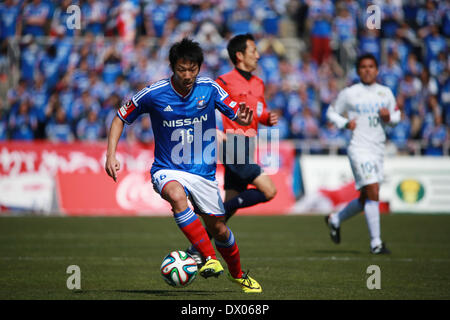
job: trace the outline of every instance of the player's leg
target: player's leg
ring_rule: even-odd
[[[341,240],[340,231],[341,223],[363,211],[364,207],[364,203],[361,196],[352,200],[341,210],[335,213],[331,213],[331,214],[325,217],[325,222],[329,229],[330,238],[334,243],[339,244]],[[366,159],[359,154],[353,154],[349,153],[349,159],[354,178],[355,178],[355,187],[360,191],[364,185],[367,184],[363,177],[367,176],[363,172]]]
[[[224,204],[226,217],[226,221],[228,221],[229,218],[234,215],[237,210],[237,209],[228,208],[229,202],[232,199],[238,196],[242,191],[240,191],[233,189],[225,189],[225,195]]]
[[[386,248],[381,239],[380,215],[379,208],[379,183],[374,183],[364,186],[361,193],[362,200],[364,201],[364,208],[365,216],[369,232],[370,238],[370,242],[371,252],[375,254],[386,254],[391,252]]]
[[[162,198],[169,202],[171,206],[175,220],[178,226],[194,247],[205,257],[210,257],[216,260],[216,255],[214,249],[205,229],[200,220],[188,205],[186,193],[184,186],[177,181],[173,180],[164,184],[160,192]]]
[[[229,270],[233,277],[238,278],[242,276],[242,272],[241,267],[239,250],[232,231],[225,225],[225,216],[216,216],[204,214],[202,217],[206,227],[208,231],[214,239],[216,246],[216,248],[222,256],[226,262]]]
[[[215,240],[216,248],[225,260],[227,264],[229,272],[229,279],[240,286],[245,293],[257,293],[262,292],[262,289],[258,282],[252,278],[248,276],[248,272],[244,273],[241,266],[240,253],[233,232],[225,223],[225,217],[223,216],[219,217],[205,214],[202,217],[210,234],[212,234]]]
[[[217,181],[210,181],[203,178],[198,178],[192,177],[192,182],[189,186],[189,191],[191,196],[191,200],[196,204],[198,210],[202,212],[201,216],[207,229],[214,238],[217,249],[226,262],[233,282],[239,283],[245,292],[261,292],[262,290],[258,283],[247,275],[242,272],[239,251],[233,232],[225,225],[225,212]],[[204,276],[215,275],[224,270],[216,259],[210,259],[200,268],[199,273]]]
[[[261,203],[269,201],[276,195],[276,188],[271,178],[263,172],[259,166],[255,164],[248,165],[244,165],[240,167],[236,166],[230,168],[228,175],[231,181],[229,188],[226,187],[225,189],[238,191],[242,190],[236,195],[232,192],[233,197],[229,197],[224,204],[227,220],[239,209],[249,207]],[[249,183],[255,186],[256,188],[247,189],[246,187]],[[241,187],[245,185],[245,189]]]

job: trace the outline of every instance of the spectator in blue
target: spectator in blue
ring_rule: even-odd
[[[442,6],[440,11],[442,12],[442,34],[448,38],[450,37],[450,5],[448,1],[444,1],[446,2],[441,2],[440,5]]]
[[[262,6],[255,8],[257,17],[261,22],[263,30],[266,35],[277,36],[279,35],[279,31],[282,13],[279,10],[274,0],[269,0],[263,2]]]
[[[129,83],[123,74],[119,74],[121,75],[118,75],[114,83],[110,85],[110,86],[113,92],[117,94],[121,97],[128,97],[131,93],[131,89]]]
[[[437,25],[441,23],[441,16],[439,11],[437,10],[435,2],[432,0],[426,0],[425,7],[422,7],[418,9],[416,17],[416,23],[419,28],[419,34],[423,32],[424,28],[426,28],[432,25]]]
[[[437,58],[440,52],[446,52],[447,48],[446,39],[439,33],[439,29],[437,25],[433,25],[429,27],[431,31],[429,35],[425,37],[425,63],[428,68],[431,62]]]
[[[6,111],[3,107],[3,103],[4,102],[0,101],[0,141],[4,141],[8,139],[8,123],[6,115]]]
[[[90,71],[87,59],[82,59],[79,64],[78,68],[75,69],[71,75],[71,80],[70,85],[74,86],[79,92],[89,89],[89,75]]]
[[[395,53],[391,51],[388,53],[387,60],[386,64],[381,64],[379,71],[379,78],[381,83],[389,87],[392,91],[395,97],[397,95],[398,87],[400,81],[403,77],[403,72],[400,66],[397,61],[397,58]]]
[[[392,38],[395,36],[396,32],[399,27],[401,22],[403,19],[403,10],[400,2],[391,0],[386,0],[381,4],[382,22],[382,27],[381,29],[383,38]]]
[[[51,30],[50,34],[53,36],[69,37],[71,38],[78,34],[79,34],[79,30],[75,28],[69,28],[68,20],[72,19],[73,12],[67,12],[68,7],[72,5],[72,0],[63,0],[59,6],[55,8],[51,22]]]
[[[379,30],[375,29],[370,29],[364,28],[361,36],[359,39],[359,50],[361,54],[364,53],[370,53],[374,55],[377,60],[377,61],[381,61],[381,46],[379,34]]]
[[[434,124],[427,127],[424,132],[423,137],[427,143],[424,154],[434,156],[442,156],[444,152],[443,148],[445,143],[447,140],[447,130],[446,126],[442,122],[442,117],[441,112],[437,111],[433,113],[434,115]]]
[[[449,53],[441,51],[438,55],[437,59],[431,61],[430,66],[429,64],[429,69],[431,76],[432,76],[439,80],[440,83],[443,83],[449,75],[446,73],[447,63],[447,54]]]
[[[337,57],[339,62],[345,70],[348,70],[350,65],[353,64],[353,60],[354,52],[356,48],[357,40],[356,38],[357,34],[357,27],[356,20],[351,16],[350,12],[345,5],[341,4],[337,9],[338,15],[333,21],[332,29],[333,35],[332,33],[333,40],[337,48]]]
[[[21,103],[17,112],[10,115],[9,121],[9,125],[8,125],[11,137],[11,139],[16,140],[25,140],[29,141],[34,139],[36,131],[38,127],[38,121],[35,115],[31,111],[31,105],[28,99],[21,102]]]
[[[10,113],[10,114],[15,113],[17,113],[19,107],[22,102],[31,98],[29,89],[27,81],[24,79],[20,79],[16,87],[10,88],[7,93],[8,109],[9,107]]]
[[[29,82],[34,81],[34,76],[38,65],[39,57],[41,54],[41,49],[36,43],[34,39],[31,35],[27,35],[22,38],[21,50],[20,55],[20,68],[21,78]]]
[[[151,124],[150,117],[141,117],[139,122],[135,125],[133,126],[133,130],[134,134],[138,141],[144,144],[149,144],[153,142],[154,140],[153,131],[151,127]]]
[[[164,36],[166,32],[170,31],[171,26],[174,22],[173,20],[174,10],[172,5],[163,0],[156,0],[150,2],[145,6],[143,14],[144,14],[144,25],[146,30],[146,34],[150,37],[155,37],[160,38]]]
[[[277,110],[282,110],[285,108],[286,104],[286,98],[283,92],[279,86],[278,83],[274,83],[268,82],[265,87],[266,101],[267,105],[272,109]]]
[[[252,22],[253,24],[254,13],[251,8],[248,4],[247,0],[238,0],[236,8],[232,11],[228,19],[227,24],[227,29],[233,34],[237,34],[254,33]]]
[[[301,113],[297,113],[292,119],[291,124],[291,129],[293,138],[299,139],[310,140],[317,140],[319,137],[319,129],[320,131],[319,123],[317,119],[313,114],[310,108],[304,107]],[[308,145],[309,151],[313,154],[317,154],[321,152],[321,148],[320,144],[312,144]]]
[[[408,71],[404,76],[404,78],[400,81],[399,88],[399,94],[402,98],[404,102],[403,109],[407,116],[411,118],[412,117],[419,114],[419,107],[417,101],[414,100],[419,93],[420,87],[420,81],[410,73]]]
[[[408,54],[408,58],[407,59],[406,64],[402,64],[403,69],[404,73],[409,73],[416,77],[420,76],[422,72],[423,67],[421,62],[417,59],[417,57],[415,53],[412,52]]]
[[[50,101],[56,98],[51,98],[56,95],[57,95],[57,98],[60,102],[66,113],[66,117],[69,117],[71,111],[72,105],[76,97],[74,89],[72,86],[72,81],[69,73],[67,73],[61,80],[58,85],[58,87],[57,94],[53,94],[54,95],[50,96]]]
[[[447,76],[446,82],[444,83],[439,97],[439,101],[443,108],[444,112],[444,122],[446,126],[450,127],[450,77]]]
[[[89,82],[88,88],[92,97],[93,97],[99,101],[103,102],[109,95],[114,90],[109,90],[108,87],[103,83],[96,71],[89,71],[89,78],[88,82]]]
[[[81,96],[74,101],[72,107],[68,116],[69,121],[71,121],[74,129],[76,128],[78,122],[82,119],[88,116],[89,111],[93,110],[97,113],[100,111],[101,107],[98,101],[90,95],[89,89],[85,89],[82,93]]]
[[[332,35],[332,23],[334,16],[334,5],[332,1],[328,0],[311,0],[308,13],[309,22],[312,23],[311,32],[311,49],[312,57],[319,66],[331,53],[330,43]]]
[[[57,57],[57,50],[55,44],[50,44],[52,45],[48,46],[46,52],[39,62],[39,70],[42,74],[46,80],[47,87],[50,92],[54,89],[60,78],[61,74],[60,66],[61,66],[59,59]]]
[[[120,75],[123,71],[121,65],[121,56],[115,47],[115,44],[112,44],[105,53],[104,58],[104,65],[102,75],[103,73],[103,80],[107,85],[112,83],[115,81],[116,77]]]
[[[223,19],[222,15],[219,10],[218,1],[216,0],[208,1],[201,1],[198,7],[195,11],[193,15],[192,20],[197,27],[201,27],[203,23],[209,22],[214,24],[216,26],[221,26],[223,23]]]
[[[421,110],[420,116],[422,121],[422,125],[420,133],[421,137],[423,137],[425,132],[431,127],[434,127],[436,114],[442,115],[442,109],[438,101],[437,96],[433,95],[428,95],[426,99],[423,103],[423,110]],[[441,121],[442,123],[442,118]]]
[[[104,27],[106,22],[107,16],[107,6],[104,2],[96,0],[87,0],[83,5],[81,9],[83,25],[85,29],[85,32],[89,32],[95,35],[104,35]]]
[[[70,142],[74,141],[74,136],[70,125],[66,117],[66,113],[63,107],[59,105],[54,112],[54,116],[50,119],[46,126],[46,136],[49,141],[56,142]]]
[[[319,135],[319,139],[321,144],[324,152],[328,147],[336,150],[338,154],[346,154],[346,148],[348,140],[343,130],[339,130],[334,124],[330,122],[326,122],[326,124],[320,127]]]
[[[31,3],[26,4],[24,8],[23,15],[23,35],[29,34],[35,36],[46,36],[45,28],[47,21],[50,17],[50,7],[48,3],[40,0],[32,0]]]
[[[99,140],[102,136],[102,125],[98,119],[98,115],[97,110],[93,108],[89,108],[87,111],[87,115],[79,121],[76,127],[76,134],[78,139],[84,141],[95,141]]]
[[[414,44],[418,44],[418,40],[414,30],[409,27],[406,23],[402,22],[399,28],[398,28],[394,37],[390,39],[386,39],[384,46],[386,52],[392,51],[396,53],[398,61],[399,61],[400,65],[406,65],[408,56],[414,49]]]
[[[13,0],[5,0],[5,2],[0,4],[0,40],[6,39],[20,35],[20,6]]]
[[[317,139],[319,136],[319,124],[317,120],[314,116],[310,108],[309,109],[306,105],[301,112],[296,113],[292,119],[291,123],[291,127],[292,133],[295,138],[302,139]]]
[[[192,0],[176,0],[176,5],[175,18],[177,19],[178,23],[187,22],[191,21],[194,11],[193,4],[191,4]]]
[[[41,74],[37,74],[36,79],[32,88],[30,92],[32,104],[32,111],[36,116],[39,123],[39,129],[37,133],[36,138],[43,138],[44,131],[43,127],[46,121],[46,110],[49,99],[49,94],[47,88],[46,80]]]
[[[280,82],[281,80],[279,70],[279,58],[274,49],[272,44],[270,42],[265,50],[261,53],[258,65],[261,67],[263,73],[261,78],[263,79],[265,83],[270,82]]]
[[[58,35],[58,37],[54,38],[54,44],[56,47],[56,57],[60,64],[60,70],[63,75],[69,69],[70,63],[70,57],[74,49],[73,39],[69,37],[65,37],[61,34],[62,35]]]

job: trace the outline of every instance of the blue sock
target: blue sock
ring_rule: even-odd
[[[238,209],[248,207],[255,205],[260,203],[268,201],[263,192],[262,192],[257,189],[247,189],[235,197],[229,200],[224,203],[225,212],[227,219],[230,218],[233,213]]]

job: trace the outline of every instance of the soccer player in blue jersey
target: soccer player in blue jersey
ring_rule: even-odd
[[[216,121],[215,116],[215,108],[241,125],[250,125],[254,113],[247,107],[237,107],[237,103],[231,100],[227,93],[211,79],[198,77],[203,58],[202,50],[198,44],[187,38],[172,45],[169,54],[169,60],[173,75],[168,79],[159,81],[143,89],[133,96],[131,100],[121,107],[111,125],[108,140],[107,158],[105,165],[106,173],[116,181],[120,165],[115,155],[117,145],[125,124],[130,124],[141,114],[148,113],[151,119],[155,140],[155,159],[151,169],[152,182],[162,198],[170,203],[176,223],[195,248],[207,259],[205,264],[198,271],[203,277],[218,276],[223,272],[223,268],[218,260],[208,235],[200,220],[188,204],[188,198],[202,218],[208,231],[213,235],[217,249],[227,263],[230,280],[240,285],[244,292],[262,292],[262,288],[257,282],[242,271],[239,251],[232,231],[225,225],[225,212],[215,176],[216,169],[215,140]]]

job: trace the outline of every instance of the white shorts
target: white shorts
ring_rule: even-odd
[[[375,183],[382,183],[384,176],[383,164],[384,156],[375,154],[363,153],[354,153],[349,153],[348,157],[349,157],[351,167],[355,180],[355,186],[357,190],[358,190],[367,185]]]
[[[186,193],[193,205],[199,209],[201,213],[217,216],[221,216],[225,215],[225,211],[219,189],[218,182],[209,180],[197,175],[182,171],[176,170],[165,170],[159,170],[152,175],[152,182],[155,189],[160,195],[167,182],[176,181],[180,183],[185,189]]]

